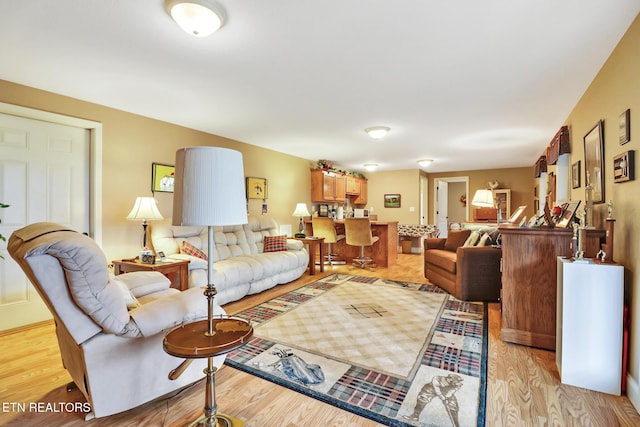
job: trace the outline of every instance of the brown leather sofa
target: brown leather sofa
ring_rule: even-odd
[[[431,282],[462,301],[498,301],[500,296],[501,282],[501,273],[500,269],[501,257],[501,248],[496,246],[463,246],[472,230],[449,231],[447,238],[429,238],[424,240],[424,275]]]

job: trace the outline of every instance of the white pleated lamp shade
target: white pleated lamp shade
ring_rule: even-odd
[[[234,150],[217,147],[186,147],[176,151],[173,215],[172,221],[174,225],[205,226],[217,226],[243,224],[247,223],[243,161],[241,153]]]
[[[493,207],[494,205],[493,194],[491,190],[487,189],[480,189],[476,191],[472,200],[472,205],[482,207]]]

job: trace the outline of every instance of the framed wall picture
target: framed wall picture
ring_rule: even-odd
[[[613,159],[614,183],[618,183],[623,182],[630,181],[635,179],[635,170],[634,151],[628,151],[615,156]]]
[[[604,190],[605,190],[604,181],[604,164],[603,160],[604,152],[604,123],[601,119],[584,137],[585,169],[585,185],[592,187],[592,203],[604,203],[605,199]]]
[[[401,195],[399,194],[385,194],[384,197],[384,207],[387,208],[400,208],[401,206]]]
[[[248,177],[246,179],[246,193],[247,199],[267,199],[268,193],[267,179],[264,178]]]
[[[581,187],[581,172],[580,165],[581,167],[581,162],[579,159],[577,162],[573,163],[572,168],[572,188],[575,189]]]
[[[619,141],[621,145],[626,143],[630,141],[630,109],[628,109],[620,115],[619,120]]]
[[[578,201],[574,201],[568,202],[563,205],[563,210],[560,217],[557,222],[556,227],[561,228],[567,228],[571,227],[573,218],[581,202],[579,199]]]
[[[167,192],[174,193],[175,170],[175,166],[157,163],[152,163],[152,192]]]

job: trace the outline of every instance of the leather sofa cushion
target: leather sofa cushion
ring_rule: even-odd
[[[456,252],[457,248],[463,246],[463,245],[471,233],[471,230],[467,229],[461,230],[449,230],[447,238],[445,242],[444,249],[449,251]]]
[[[441,268],[456,275],[456,261],[457,257],[456,252],[452,252],[447,250],[436,249],[432,249],[425,252],[425,260],[427,264],[433,265]]]

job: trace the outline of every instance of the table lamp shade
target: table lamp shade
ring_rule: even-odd
[[[211,226],[216,225],[221,226],[247,223],[243,161],[241,152],[218,147],[188,147],[177,150],[174,190],[173,217],[173,225]]]
[[[157,207],[157,201],[152,197],[137,197],[134,206],[128,215],[126,219],[132,220],[136,219],[141,220],[159,220],[164,219]]]
[[[492,191],[488,189],[480,189],[476,191],[472,200],[472,205],[482,207],[494,207],[494,200]]]
[[[310,216],[310,214],[307,207],[305,203],[298,203],[292,215],[292,216],[299,217],[303,217]]]

